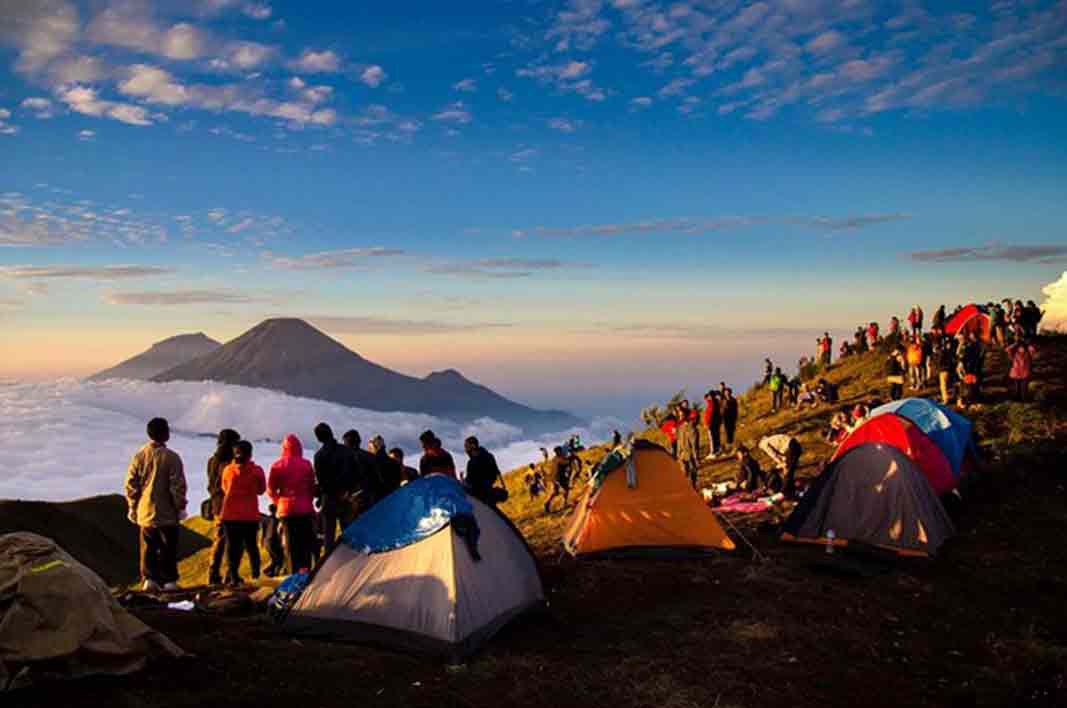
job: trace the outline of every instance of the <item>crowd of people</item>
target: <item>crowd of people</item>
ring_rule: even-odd
[[[232,428],[218,433],[216,450],[207,463],[207,498],[200,514],[215,525],[208,581],[213,585],[242,585],[241,564],[247,556],[252,579],[259,578],[262,568],[260,540],[271,556],[266,575],[306,571],[315,566],[338,542],[338,532],[404,484],[429,474],[442,474],[461,481],[469,495],[494,508],[509,496],[495,457],[472,436],[463,442],[467,458],[465,474],[458,476],[454,459],[431,430],[419,436],[423,452],[417,470],[405,465],[403,452],[398,448],[388,449],[382,436],[374,436],[364,450],[359,432],[349,429],[338,442],[330,425],[321,422],[313,430],[319,447],[308,461],[299,437],[291,433],[283,439],[279,457],[266,471],[254,461],[254,445]],[[145,592],[178,590],[178,541],[180,524],[187,516],[187,484],[181,457],[167,446],[171,432],[166,419],[154,418],[147,425],[148,442],[133,456],[124,481],[130,521],[140,528],[140,568]],[[259,498],[269,496],[269,514],[261,514]]]

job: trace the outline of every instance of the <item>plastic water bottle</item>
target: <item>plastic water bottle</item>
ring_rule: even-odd
[[[834,541],[836,537],[835,532],[831,529],[829,529],[826,534],[826,554],[834,554]]]

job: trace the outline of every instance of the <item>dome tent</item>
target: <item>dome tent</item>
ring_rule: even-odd
[[[939,447],[949,462],[955,476],[958,480],[967,466],[968,458],[973,462],[977,461],[977,453],[972,435],[972,425],[970,421],[953,410],[932,400],[924,398],[908,398],[883,404],[870,412],[871,418],[890,413],[895,414],[911,421]]]
[[[811,485],[784,524],[782,537],[783,541],[827,543],[827,531],[834,530],[837,544],[859,543],[889,549],[901,555],[933,556],[955,532],[951,520],[920,469],[905,453],[890,444],[877,442],[860,444],[829,464]]]
[[[284,628],[295,633],[361,641],[422,653],[458,658],[474,652],[511,619],[544,603],[544,593],[534,558],[518,531],[503,515],[467,495],[459,483],[443,475],[429,475],[405,485],[378,503],[346,529],[340,543],[310,578],[290,610],[281,620]]]
[[[945,333],[951,336],[956,336],[959,332],[976,333],[981,340],[987,342],[991,342],[991,320],[988,314],[976,305],[971,304],[964,307],[947,321],[944,328]]]
[[[947,458],[938,446],[908,418],[891,413],[886,413],[866,419],[860,426],[852,431],[836,450],[831,460],[836,460],[858,446],[873,442],[881,442],[892,446],[904,453],[921,471],[937,495],[943,495],[957,487],[957,478]]]
[[[616,451],[603,461],[594,472],[591,485],[578,503],[563,539],[564,548],[575,557],[634,555],[653,556],[702,555],[719,549],[733,550],[735,546],[720,525],[714,513],[692,487],[673,457],[660,446],[637,440],[629,454]]]

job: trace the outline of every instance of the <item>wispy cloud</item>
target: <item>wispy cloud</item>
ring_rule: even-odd
[[[503,322],[453,322],[442,320],[418,320],[355,316],[310,315],[303,318],[325,331],[333,334],[421,336],[512,327],[512,324]]]
[[[259,298],[249,295],[226,290],[212,290],[208,289],[200,290],[183,290],[150,291],[128,292],[109,292],[104,294],[103,299],[108,304],[117,305],[164,306],[174,306],[212,304],[242,304],[260,302]]]
[[[463,92],[472,93],[477,91],[477,81],[473,78],[465,78],[452,85],[452,89],[456,91]]]
[[[87,279],[105,281],[140,278],[172,274],[176,270],[169,267],[132,265],[92,266],[62,266],[0,266],[0,277],[15,279]]]
[[[341,70],[341,57],[333,50],[323,50],[305,49],[299,57],[290,62],[289,66],[292,70],[305,73],[335,73]]]
[[[673,233],[696,234],[770,224],[794,225],[817,230],[840,231],[854,231],[871,226],[910,218],[909,214],[899,213],[874,214],[840,217],[818,216],[769,216],[755,215],[727,216],[701,219],[681,218],[658,219],[630,222],[591,224],[568,227],[555,227],[539,226],[514,230],[512,234],[520,237],[529,235],[563,237],[608,236],[647,233]]]
[[[472,115],[465,103],[462,101],[455,101],[433,114],[432,119],[436,121],[458,124],[465,124],[470,123],[472,119]]]
[[[326,270],[352,268],[365,266],[369,260],[386,258],[404,255],[405,251],[398,249],[382,247],[368,247],[326,251],[294,257],[266,253],[265,257],[271,266],[281,269],[296,270]]]
[[[949,248],[945,249],[917,251],[910,253],[909,257],[914,261],[936,263],[978,261],[1007,261],[1021,263],[1033,262],[1045,264],[1060,263],[1067,261],[1067,245],[1042,244],[1038,245],[1011,245],[989,244],[985,246]]]
[[[500,280],[529,278],[539,272],[559,270],[576,265],[557,259],[538,259],[514,257],[502,257],[436,264],[426,267],[426,272],[436,274],[458,276],[476,279]]]

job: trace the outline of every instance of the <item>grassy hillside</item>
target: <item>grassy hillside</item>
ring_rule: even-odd
[[[93,569],[112,586],[135,582],[138,576],[138,529],[126,520],[127,508],[125,499],[119,495],[107,495],[64,503],[17,501],[0,501],[0,534],[18,531],[27,531],[52,538],[75,558]],[[180,539],[180,552],[182,556],[194,556],[206,547],[208,540],[191,529],[184,529]]]
[[[931,706],[1067,706],[1067,548],[1063,544],[1067,435],[1067,338],[1043,338],[1036,368],[1037,396],[1030,404],[1006,403],[1005,361],[999,354],[990,359],[989,404],[970,412],[982,441],[983,477],[955,514],[958,533],[935,560],[865,561],[851,574],[847,562],[827,573],[822,550],[781,544],[771,514],[734,518],[737,528],[760,552],[760,561],[742,543],[735,553],[688,561],[576,561],[560,556],[559,541],[568,513],[543,514],[543,498],[533,500],[513,482],[511,499],[503,506],[529,540],[540,563],[550,606],[547,616],[524,619],[509,627],[467,666],[449,668],[402,654],[355,646],[289,639],[259,621],[144,611],[141,616],[203,659],[183,666],[183,675],[196,676],[178,691],[172,689],[173,664],[126,678],[47,687],[10,698],[10,708],[78,703],[192,708],[223,700],[234,706],[313,705],[410,706],[649,706],[679,708],[784,706]],[[829,451],[820,436],[833,411],[827,407],[768,415],[769,393],[754,390],[743,397],[740,440],[751,444],[770,431],[789,430],[804,442],[803,474],[812,474]],[[840,385],[842,405],[885,395],[881,358],[872,354],[845,361],[826,377]],[[204,551],[183,561],[187,583],[204,577],[206,556]],[[733,475],[734,462],[722,461],[701,468],[703,483]],[[592,464],[605,452],[600,447],[582,455]],[[189,529],[204,533],[203,521],[192,520]]]

